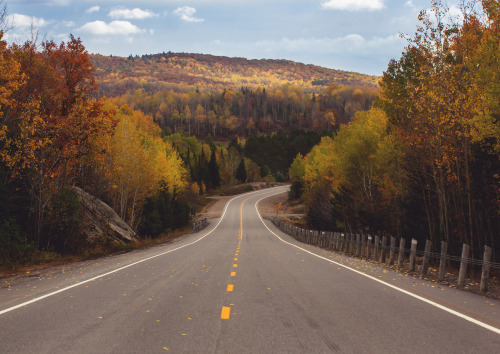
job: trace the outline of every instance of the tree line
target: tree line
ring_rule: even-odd
[[[173,145],[162,139],[161,130],[151,117],[128,106],[117,106],[105,98],[96,100],[97,84],[93,75],[93,65],[80,39],[70,36],[70,41],[57,44],[50,40],[37,44],[36,40],[18,44],[7,45],[0,30],[0,191],[0,263],[21,262],[52,252],[79,252],[87,246],[87,241],[81,232],[82,212],[78,199],[72,188],[78,186],[110,204],[119,215],[137,230],[155,209],[154,203],[160,201],[164,208],[163,213],[178,216],[160,231],[178,226],[178,222],[186,221],[190,209],[186,206],[185,193],[189,189],[188,172]]]
[[[143,89],[119,96],[112,99],[117,105],[127,104],[147,114],[152,115],[161,128],[173,133],[180,133],[190,136],[195,136],[202,139],[210,133],[214,139],[229,139],[235,135],[243,137],[259,134],[269,134],[273,132],[289,133],[293,130],[305,129],[319,132],[338,128],[342,124],[348,123],[357,111],[369,109],[378,94],[378,89],[366,86],[347,86],[331,84],[320,94],[306,94],[301,86],[285,85],[278,88],[263,88],[251,89],[243,87],[239,90],[226,89],[207,93],[196,90],[188,92],[177,92],[173,90],[165,90],[157,92],[149,92]]]
[[[380,83],[382,92],[371,110],[356,113],[352,122],[341,127],[333,138],[325,137],[307,156],[298,155],[291,166],[290,175],[293,181],[292,195],[302,195],[308,207],[310,224],[314,227],[329,230],[347,229],[351,232],[377,232],[421,240],[428,238],[437,246],[441,240],[449,242],[452,252],[458,253],[463,242],[469,244],[475,256],[480,258],[485,243],[499,251],[500,207],[499,189],[500,167],[500,107],[499,103],[500,83],[499,47],[500,39],[500,6],[497,0],[483,0],[478,7],[476,3],[464,3],[461,18],[452,17],[447,7],[439,1],[432,1],[432,10],[420,12],[421,23],[414,37],[408,38],[408,45],[400,59],[391,61]]]

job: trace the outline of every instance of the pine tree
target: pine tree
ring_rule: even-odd
[[[204,149],[202,143],[201,153],[199,157],[198,162],[196,169],[197,170],[196,177],[198,178],[195,180],[201,184],[203,182],[206,186],[210,186],[210,175],[209,168],[205,154]]]
[[[242,159],[239,164],[237,168],[235,178],[241,183],[242,183],[246,182],[247,178],[247,174],[245,164],[244,159]]]
[[[215,188],[219,188],[221,179],[219,169],[216,158],[215,149],[212,152],[208,167],[210,177],[211,187],[215,189]]]

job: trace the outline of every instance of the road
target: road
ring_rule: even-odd
[[[237,196],[228,202],[222,218],[213,220],[205,230],[184,236],[169,244],[92,261],[82,262],[3,281],[0,291],[0,353],[159,353],[167,351],[175,353],[416,353],[500,353],[500,302],[449,288],[440,288],[421,279],[415,280],[365,262],[299,243],[276,229],[269,221],[260,219],[256,206],[258,200],[284,190],[276,188]]]

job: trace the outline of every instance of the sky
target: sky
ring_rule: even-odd
[[[89,53],[122,56],[176,52],[197,53],[256,59],[284,59],[331,68],[381,76],[391,59],[399,59],[407,43],[399,34],[413,35],[417,28],[419,11],[430,7],[430,0],[188,0],[3,0],[8,12],[8,20],[14,26],[5,37],[10,42],[24,42],[31,37],[32,27],[37,31],[39,38],[57,42],[66,41],[71,33],[82,40]],[[455,10],[458,0],[448,0],[448,6]]]

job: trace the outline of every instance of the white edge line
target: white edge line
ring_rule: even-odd
[[[192,242],[176,248],[170,250],[129,264],[108,272],[83,281],[77,283],[58,290],[38,297],[33,299],[11,307],[0,311],[0,315],[1,315],[28,305],[57,294],[68,290],[85,284],[114,273],[118,272],[122,270],[147,261],[164,255],[194,244],[198,242],[206,237],[216,230],[219,225],[223,219],[226,212],[230,203],[234,200],[242,196],[253,193],[261,192],[263,191],[254,191],[238,195],[230,199],[226,204],[222,214],[216,226],[206,234],[196,240]]]
[[[256,210],[259,217],[264,226],[275,236],[281,241],[289,245],[297,248],[316,257],[327,261],[354,272],[370,279],[378,282],[398,291],[422,301],[447,312],[498,334],[500,334],[500,329],[497,328],[480,321],[454,310],[437,303],[426,298],[415,294],[409,291],[403,289],[372,276],[327,258],[321,256],[284,240],[270,229],[265,223],[260,214],[257,207],[260,201],[276,194],[272,194],[258,200],[255,205]]]

